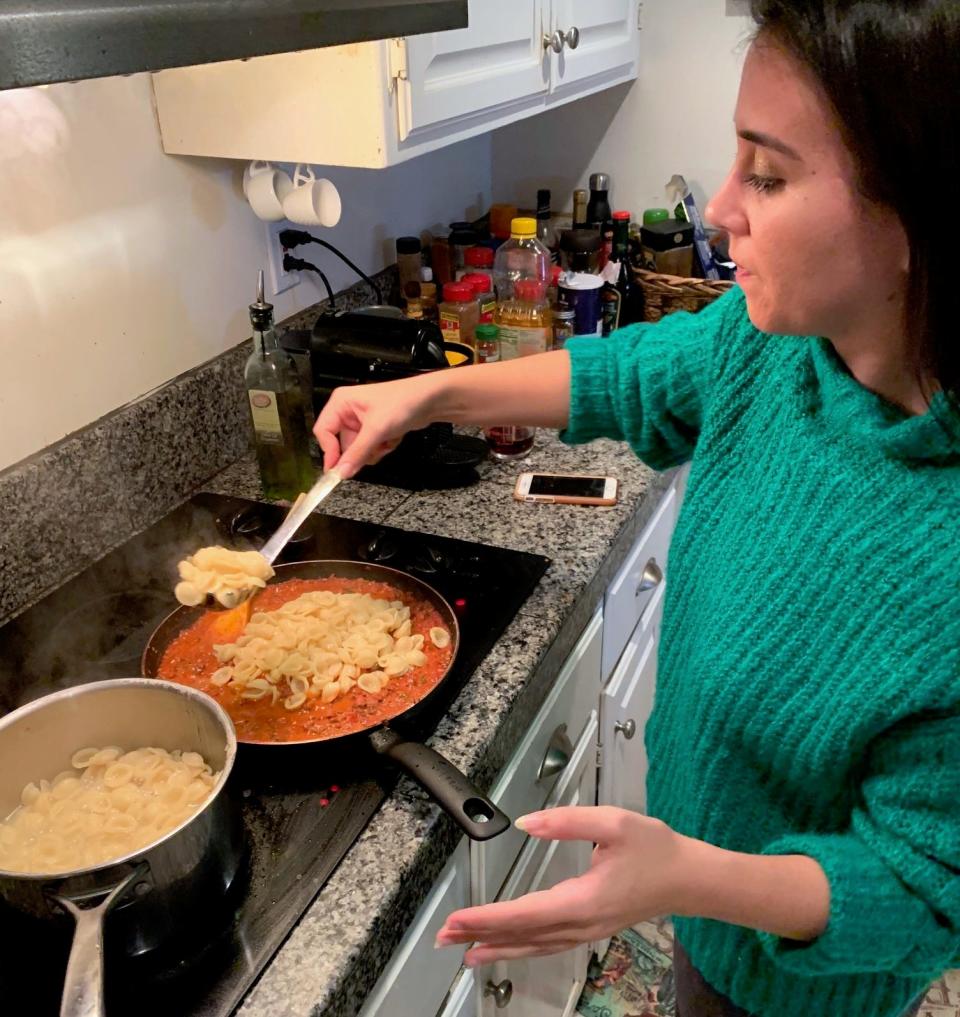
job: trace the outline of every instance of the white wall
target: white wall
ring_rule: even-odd
[[[265,267],[266,231],[242,198],[239,163],[167,156],[161,151],[148,74],[0,93],[0,336],[3,368],[0,379],[0,468],[16,462],[241,341],[250,333],[246,308],[254,296],[257,268]],[[341,225],[323,233],[366,271],[376,271],[391,261],[394,237],[481,213],[491,198],[491,137],[471,140],[387,171],[324,170],[340,189],[345,209]],[[274,300],[280,318],[324,296],[311,278]],[[349,269],[317,246],[298,251],[326,270],[336,290],[355,281]]]
[[[743,4],[732,0],[647,0],[642,4],[640,73],[637,82],[566,105],[535,119],[506,127],[493,134],[494,190],[498,200],[532,205],[538,186],[553,189],[555,210],[571,210],[573,188],[586,187],[589,173],[603,170],[611,175],[613,206],[630,210],[638,217],[644,207],[665,205],[664,185],[675,172],[686,177],[702,209],[727,172],[736,148],[732,122],[745,41],[752,26]]]

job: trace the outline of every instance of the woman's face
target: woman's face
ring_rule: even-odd
[[[706,209],[706,219],[730,233],[730,256],[738,265],[737,279],[744,292],[751,322],[762,331],[785,334],[818,335],[837,340],[876,328],[880,318],[900,315],[909,249],[897,215],[869,201],[858,191],[853,160],[842,140],[833,110],[808,73],[778,46],[761,38],[750,47],[744,66],[735,117],[738,146],[734,167]]]

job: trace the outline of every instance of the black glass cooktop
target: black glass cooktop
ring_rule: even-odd
[[[198,903],[195,924],[140,956],[129,956],[118,930],[135,917],[133,902],[106,924],[106,1004],[109,1017],[225,1016],[231,1014],[393,786],[397,774],[371,752],[314,747],[270,749],[241,746],[230,784],[241,803],[246,845],[242,870],[225,896]],[[281,507],[201,493],[0,629],[0,714],[50,692],[92,680],[138,675],[141,654],[154,628],[175,606],[172,596],[177,561],[200,546],[217,543],[258,548],[283,518]],[[458,617],[462,643],[448,679],[414,720],[391,723],[407,738],[426,738],[543,575],[550,561],[544,557],[316,514],[303,527],[280,561],[329,559],[379,562],[421,578],[449,601]],[[24,919],[5,906],[0,907],[0,1012],[56,1017],[72,924]]]

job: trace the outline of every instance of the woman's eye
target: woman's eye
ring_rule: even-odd
[[[780,189],[784,182],[782,179],[774,177],[761,175],[755,173],[751,173],[744,177],[744,183],[762,194],[768,194]]]

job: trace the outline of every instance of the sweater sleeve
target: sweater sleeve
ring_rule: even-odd
[[[640,459],[656,469],[666,469],[690,460],[710,401],[715,393],[720,351],[750,326],[742,291],[735,287],[698,313],[676,312],[653,324],[630,325],[605,339],[589,337],[571,340],[566,347],[571,357],[571,400],[569,422],[561,437],[568,444],[579,444],[602,436],[627,441]]]
[[[764,855],[805,854],[818,861],[828,877],[831,899],[829,920],[825,931],[810,943],[787,940],[765,932],[758,932],[765,950],[784,969],[799,975],[883,972],[934,979],[960,960],[960,712],[908,718],[880,737],[868,754],[858,802],[847,830],[835,834],[786,836],[765,847]]]

